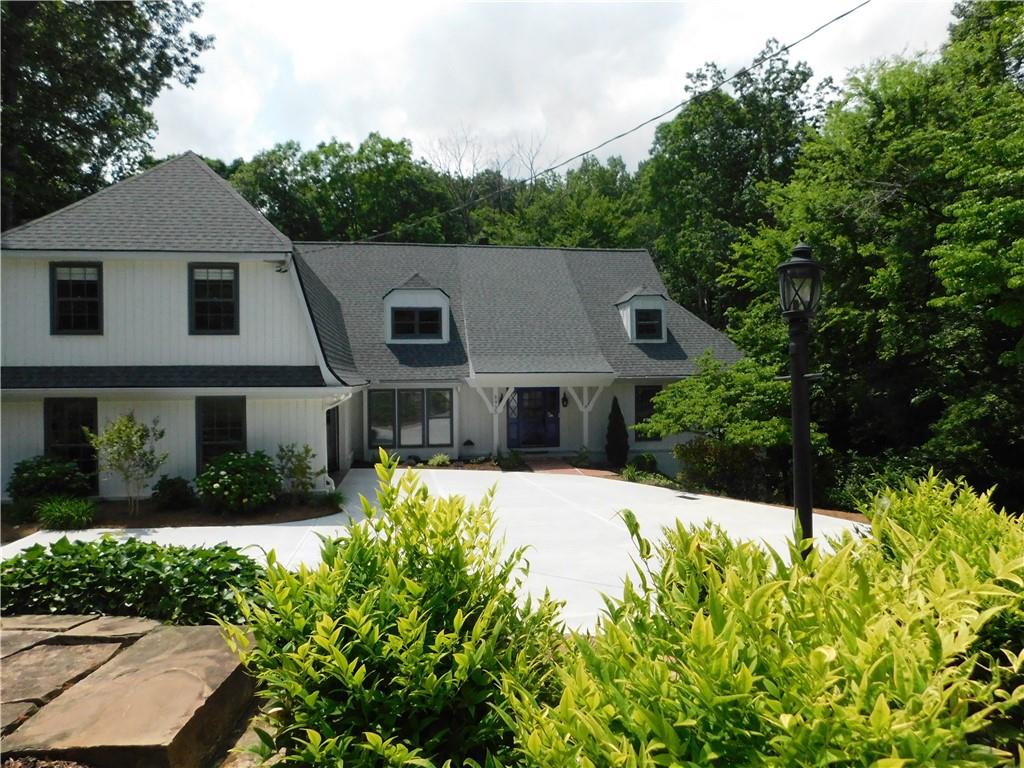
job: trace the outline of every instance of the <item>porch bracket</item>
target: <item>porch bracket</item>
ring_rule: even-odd
[[[604,385],[600,385],[595,388],[593,395],[588,397],[590,387],[586,386],[581,387],[581,392],[577,393],[577,387],[567,387],[569,393],[581,411],[582,417],[582,427],[583,447],[588,449],[589,441],[589,416],[596,402],[599,395],[604,389]]]

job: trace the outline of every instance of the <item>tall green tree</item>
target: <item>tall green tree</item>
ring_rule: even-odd
[[[0,6],[2,34],[2,107],[2,229],[41,216],[100,189],[111,179],[133,173],[148,151],[157,125],[149,109],[161,90],[174,80],[189,87],[202,71],[197,61],[201,53],[212,46],[213,38],[185,30],[202,11],[202,3],[182,0],[150,0],[146,2],[4,1]]]
[[[774,269],[797,239],[808,238],[826,269],[823,305],[816,324],[814,358],[825,375],[814,410],[834,449],[870,456],[917,452],[937,467],[982,487],[999,484],[999,500],[1019,508],[1024,501],[1024,358],[1021,353],[1024,318],[1024,94],[1020,77],[1024,34],[1024,5],[995,2],[958,5],[950,40],[937,61],[899,60],[871,66],[849,82],[840,100],[830,108],[821,133],[805,144],[791,181],[774,185],[767,196],[773,214],[760,229],[739,239],[733,251],[735,262],[721,279],[728,288],[754,298],[729,313],[733,337],[752,355],[781,367],[785,354],[784,326],[778,319]]]
[[[771,224],[772,216],[764,185],[768,182],[786,182],[792,174],[801,147],[831,91],[830,80],[811,87],[812,71],[803,61],[792,66],[784,55],[779,56],[779,42],[770,39],[759,57],[767,62],[742,74],[726,86],[726,71],[711,63],[690,74],[685,93],[692,99],[675,118],[658,126],[650,158],[642,170],[648,209],[654,217],[657,231],[654,254],[673,297],[719,328],[723,326],[726,309],[737,300],[719,278],[728,265],[733,243],[765,221]]]

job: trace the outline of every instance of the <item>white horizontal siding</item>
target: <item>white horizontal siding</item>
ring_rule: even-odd
[[[292,283],[293,275],[275,272],[275,265],[261,260],[239,262],[240,333],[236,335],[188,335],[188,257],[176,259],[113,259],[103,262],[103,335],[50,335],[50,307],[49,260],[29,258],[3,258],[2,263],[2,365],[317,365],[317,354],[308,327],[305,308]]]

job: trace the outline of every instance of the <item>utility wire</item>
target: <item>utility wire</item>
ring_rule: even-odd
[[[784,46],[771,54],[757,58],[748,66],[740,69],[714,86],[706,90],[692,94],[680,102],[632,127],[570,157],[556,163],[523,179],[514,180],[489,193],[464,202],[447,210],[427,215],[411,221],[401,223],[384,232],[375,234],[361,241],[350,242],[370,242],[394,234],[400,230],[416,226],[458,212],[499,195],[519,185],[531,183],[542,177],[591,154],[677,111],[698,98],[718,90],[723,86],[740,77],[779,57],[832,25],[845,18],[872,2],[872,0],[863,0],[858,4],[832,18],[796,40]]]

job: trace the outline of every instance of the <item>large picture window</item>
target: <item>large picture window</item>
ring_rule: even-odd
[[[237,264],[189,264],[189,333],[195,335],[230,335],[239,333],[239,273]]]
[[[635,309],[635,326],[636,338],[639,340],[656,340],[660,341],[662,338],[662,311],[659,309]]]
[[[653,397],[659,393],[662,389],[662,385],[644,385],[635,387],[635,423],[640,423],[650,417],[654,412]],[[638,442],[649,442],[658,441],[660,438],[656,436],[648,436],[639,432],[635,432],[635,440]]]
[[[54,263],[50,264],[51,292],[51,334],[84,335],[102,335],[102,265],[98,263],[77,263]]]
[[[444,447],[453,445],[453,391],[449,389],[388,389],[368,391],[368,415],[369,447],[402,448]]]
[[[392,337],[396,339],[442,339],[442,320],[441,309],[437,307],[403,308],[396,307],[391,309]]]
[[[197,472],[201,472],[209,461],[225,453],[246,450],[246,403],[244,397],[218,397],[196,397]]]

